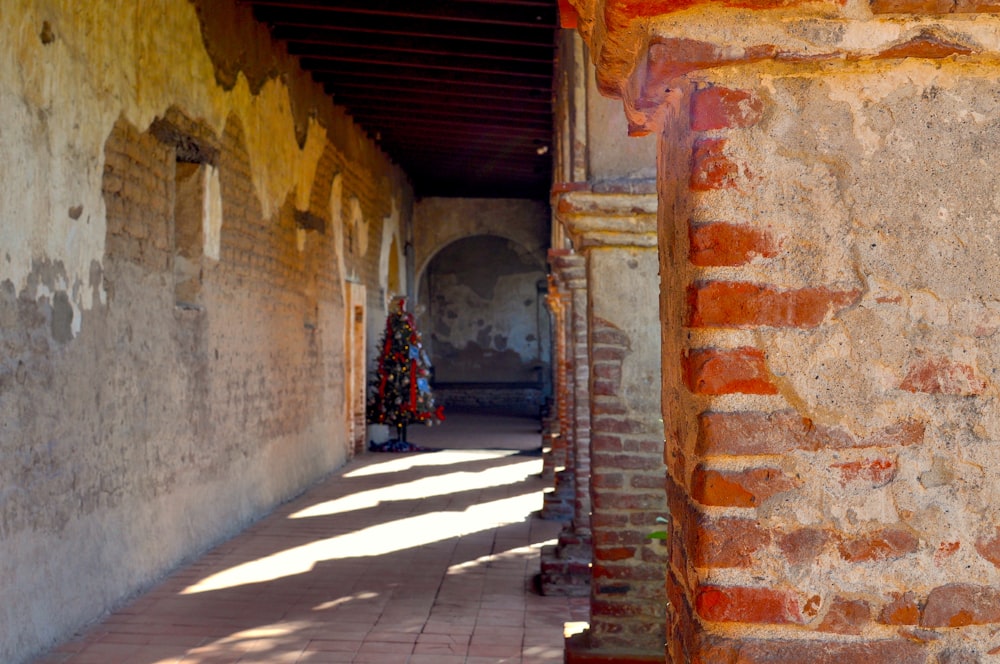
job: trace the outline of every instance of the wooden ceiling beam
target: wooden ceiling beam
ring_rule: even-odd
[[[356,49],[327,49],[310,47],[304,48],[289,49],[290,54],[300,57],[304,68],[317,71],[330,70],[336,71],[338,67],[330,63],[347,63],[408,69],[465,72],[490,75],[506,78],[528,78],[551,82],[552,76],[551,65],[544,67],[531,63],[518,63],[470,58],[425,55],[418,57],[406,57],[400,54],[374,50],[367,56]]]
[[[506,90],[501,91],[488,87],[467,85],[450,87],[446,89],[426,86],[418,81],[376,81],[360,80],[342,80],[337,83],[336,89],[339,94],[361,98],[378,98],[411,99],[415,96],[439,102],[461,104],[471,103],[475,104],[501,107],[509,105],[519,108],[539,108],[551,113],[552,105],[550,97],[528,91]]]
[[[252,6],[259,11],[265,8],[272,8],[285,12],[293,10],[331,14],[362,14],[455,23],[487,24],[497,26],[512,26],[532,29],[553,30],[559,26],[556,4],[552,3],[548,7],[518,5],[495,2],[472,3],[447,0],[339,0],[334,4],[322,2],[299,0],[246,0],[245,4]]]
[[[461,32],[440,32],[440,24],[423,22],[416,20],[394,20],[390,17],[375,17],[359,15],[348,15],[342,18],[334,25],[314,20],[310,21],[282,15],[273,17],[266,21],[271,27],[273,35],[276,31],[314,30],[341,33],[352,33],[376,35],[375,40],[394,36],[435,39],[448,43],[474,42],[478,44],[495,44],[555,51],[554,36],[516,29],[497,30],[488,26],[469,25]],[[276,40],[282,38],[275,35]]]
[[[523,80],[469,74],[464,72],[402,72],[388,68],[365,67],[357,66],[323,70],[311,69],[314,80],[326,86],[328,94],[332,94],[341,82],[353,85],[362,82],[368,85],[377,85],[381,82],[389,82],[397,85],[408,86],[418,89],[422,87],[436,91],[491,90],[498,94],[510,93],[515,94],[525,94],[547,100],[552,96],[551,81]]]
[[[424,141],[409,139],[404,136],[385,137],[382,142],[383,149],[392,148],[401,154],[434,156],[435,155],[461,155],[478,159],[487,158],[514,160],[530,163],[533,169],[537,163],[544,165],[551,162],[551,156],[547,153],[539,155],[536,147],[530,144],[511,145],[500,142],[470,145],[468,141],[456,140],[439,142],[433,145]]]
[[[558,17],[554,0],[236,0],[253,9],[254,16],[269,26],[273,39],[280,41],[301,65],[411,179],[417,196],[548,197],[552,175],[552,157],[543,149],[552,145],[553,64]]]
[[[500,165],[484,162],[464,161],[454,163],[450,167],[466,174],[466,177],[480,179],[489,174],[495,176],[500,176],[510,178],[519,178],[528,181],[540,174],[539,172],[532,170],[506,168]],[[406,169],[408,165],[404,161],[399,164]],[[415,166],[410,166],[410,170],[415,170]]]
[[[377,101],[355,103],[341,102],[335,93],[334,102],[345,106],[349,114],[358,119],[365,117],[398,117],[402,114],[411,119],[443,120],[456,125],[461,125],[471,121],[477,124],[483,124],[514,129],[530,128],[548,132],[552,131],[552,115],[543,115],[515,114],[498,109],[483,107],[463,109],[445,107],[431,108],[422,106],[418,99],[408,105],[400,107]]]
[[[368,50],[374,49],[405,53],[443,55],[453,57],[474,57],[507,61],[516,61],[546,64],[551,68],[554,51],[553,45],[513,45],[504,43],[441,39],[437,36],[413,36],[343,30],[332,28],[292,28],[279,25],[271,32],[274,37],[288,43],[290,50],[302,50],[308,47],[346,48]]]
[[[388,133],[403,130],[419,130],[423,133],[433,133],[426,130],[433,129],[442,134],[491,135],[507,137],[511,139],[532,139],[551,140],[552,133],[551,129],[518,126],[500,125],[496,123],[456,122],[449,120],[438,120],[427,118],[409,118],[395,110],[386,110],[379,113],[351,115],[355,120],[370,132]]]
[[[503,158],[509,160],[518,160],[530,162],[533,169],[536,163],[547,164],[552,158],[548,155],[538,156],[536,146],[520,144],[514,145],[499,142],[484,142],[473,145],[467,140],[442,140],[432,147],[425,141],[415,140],[402,136],[384,137],[379,146],[390,155],[423,155],[427,156],[460,154],[465,156],[479,158]]]
[[[538,149],[551,144],[549,138],[526,136],[513,136],[506,134],[464,133],[436,130],[415,132],[410,128],[402,127],[398,129],[386,128],[385,132],[380,132],[382,142],[394,141],[409,146],[423,147],[430,151],[438,150],[445,146],[459,146],[470,152],[506,151],[516,150],[527,156],[535,155]]]
[[[416,179],[414,183],[420,197],[502,198],[527,198],[548,199],[550,185],[532,181],[501,181],[491,180],[489,184],[480,182],[447,180],[425,181]]]
[[[370,81],[377,80],[392,80],[405,83],[426,83],[440,90],[449,90],[453,87],[460,88],[468,84],[480,87],[490,87],[501,93],[507,91],[519,91],[538,95],[538,98],[547,99],[553,94],[548,82],[536,79],[526,80],[522,78],[497,76],[454,71],[450,72],[400,72],[388,67],[375,67],[356,64],[338,69],[328,68],[322,69],[310,68],[315,81],[326,87],[328,93],[332,95],[340,81],[361,78]]]
[[[550,106],[542,104],[533,105],[519,101],[510,101],[492,100],[486,105],[479,99],[456,96],[445,96],[433,97],[425,95],[416,100],[412,95],[385,93],[371,91],[348,93],[341,88],[334,95],[334,102],[352,108],[367,108],[390,105],[422,110],[426,112],[441,113],[466,110],[481,112],[484,108],[489,110],[491,114],[509,118],[512,115],[526,119],[536,119],[544,121],[548,126],[552,125],[553,112]]]

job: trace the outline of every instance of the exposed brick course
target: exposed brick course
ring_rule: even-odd
[[[986,380],[978,376],[974,368],[965,364],[954,362],[946,358],[934,358],[921,360],[910,366],[899,388],[911,392],[965,396],[981,395],[987,388],[989,384]]]
[[[869,534],[844,537],[839,545],[840,555],[844,560],[855,563],[859,563],[899,558],[916,551],[919,545],[919,540],[912,531],[901,528],[885,528]]]
[[[708,191],[717,189],[735,188],[740,169],[739,165],[730,159],[724,152],[725,144],[725,139],[715,138],[703,138],[695,142],[691,158],[691,167],[690,188],[695,191]]]
[[[591,421],[592,480],[592,523],[595,553],[590,642],[599,649],[649,650],[662,640],[662,628],[656,629],[648,621],[663,620],[662,590],[667,550],[659,542],[648,539],[648,534],[662,527],[654,520],[665,512],[661,475],[652,478],[648,470],[659,466],[662,455],[662,442],[653,437],[648,419],[639,419],[627,409],[622,393],[622,363],[630,352],[631,342],[627,335],[611,322],[594,317],[590,322],[591,357],[594,362],[593,393],[604,398],[602,403],[595,399]],[[602,379],[608,384],[607,389],[600,389]],[[618,415],[604,414],[610,410]]]
[[[995,529],[993,536],[980,537],[976,542],[975,548],[980,555],[1000,569],[1000,527]]]
[[[867,459],[833,464],[832,468],[840,472],[840,480],[842,487],[850,484],[863,485],[873,488],[884,486],[895,478],[898,468],[895,458],[884,458]]]
[[[783,290],[767,285],[744,282],[698,282],[689,286],[688,297],[689,310],[687,322],[688,327],[781,327],[808,328],[818,327],[827,318],[855,304],[861,295],[856,290],[840,291],[824,287],[812,287],[793,290]]]
[[[920,624],[924,627],[958,627],[981,624],[1000,623],[1000,588],[964,583],[953,583],[933,589],[928,596],[921,617]]]
[[[869,603],[864,600],[854,600],[839,596],[834,598],[827,612],[817,630],[831,633],[855,635],[860,634],[869,621],[872,613]]]
[[[699,587],[696,594],[696,610],[701,618],[708,621],[777,624],[802,624],[805,620],[801,611],[802,598],[797,594],[770,588],[744,587],[727,587],[706,585]]]
[[[769,378],[765,355],[761,350],[749,346],[733,349],[701,348],[689,350],[682,360],[685,382],[691,391],[698,394],[715,395],[736,393],[755,394],[775,394],[779,391]]]
[[[693,664],[872,664],[876,662],[899,664],[928,664],[927,655],[921,644],[901,638],[857,641],[852,642],[737,639],[731,638],[709,637],[700,643],[696,653],[691,660]]]
[[[699,418],[697,451],[701,454],[725,454],[740,455],[779,454],[798,449],[805,450],[896,447],[920,443],[924,438],[925,426],[917,421],[903,421],[863,438],[856,438],[844,430],[814,423],[790,410],[769,412],[702,413]]]
[[[719,129],[751,127],[759,121],[763,110],[763,103],[749,91],[733,89],[711,85],[692,92],[690,108],[691,117],[690,122],[692,131],[706,131]]]
[[[773,496],[793,489],[802,483],[775,468],[754,468],[738,471],[715,470],[700,464],[694,471],[692,482],[692,497],[703,505],[726,507],[757,507],[763,501]]]
[[[720,222],[698,224],[691,223],[689,227],[689,260],[694,266],[707,267],[740,266],[750,262],[757,257],[770,258],[777,255],[778,249],[774,240],[768,232],[749,225]]]
[[[910,592],[905,592],[892,597],[883,607],[878,618],[880,622],[890,625],[917,625],[920,619],[921,607],[914,593]]]

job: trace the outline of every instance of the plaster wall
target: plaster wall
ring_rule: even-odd
[[[666,500],[661,488],[665,469],[663,465],[663,422],[660,415],[660,330],[657,320],[657,253],[651,248],[606,246],[587,250],[591,375],[590,462],[593,542],[592,593],[589,645],[597,651],[655,654],[663,648],[664,636],[666,548],[661,541],[647,537],[658,528],[656,519],[667,513]]]
[[[622,112],[620,102],[604,97],[598,90],[592,66],[588,62],[581,65],[581,73],[586,74],[586,145],[589,182],[641,180],[653,180],[656,175],[656,136],[628,137],[628,120]]]
[[[543,202],[524,199],[489,199],[425,198],[415,202],[413,210],[413,228],[414,260],[419,281],[431,259],[446,246],[462,238],[483,235],[493,235],[511,240],[528,252],[538,256],[540,263],[544,263],[549,235],[549,207]]]
[[[643,424],[648,430],[657,434],[660,422],[659,357],[660,337],[656,305],[657,283],[656,279],[657,263],[655,252],[646,248],[618,247],[601,247],[588,250],[588,283],[601,284],[588,289],[590,316],[614,324],[629,340],[629,353],[622,359],[620,388],[616,393],[628,409],[627,417]]]
[[[383,220],[406,226],[411,195],[404,178],[268,37],[244,10],[217,2],[207,8],[178,0],[127,5],[109,2],[15,2],[0,8],[0,210],[0,591],[0,661],[19,663],[103,614],[183,560],[234,532],[344,461],[349,453],[344,413],[343,366],[343,274],[357,279],[377,294]],[[207,224],[197,270],[197,301],[178,306],[175,269],[180,262],[178,163],[189,159],[209,168],[215,224]],[[340,227],[354,200],[362,220]]]
[[[689,108],[700,109],[698,96],[734,89],[750,94],[730,107],[730,125],[716,133],[693,111],[690,123],[701,128],[694,139],[675,133],[664,142],[662,187],[681,198],[663,216],[666,318],[664,409],[678,446],[668,450],[674,482],[688,488],[706,519],[695,524],[675,500],[676,536],[690,548],[675,570],[703,627],[722,642],[753,635],[797,639],[802,628],[818,634],[849,634],[879,641],[875,651],[891,661],[921,661],[929,650],[943,657],[985,656],[1000,646],[995,634],[1000,583],[996,376],[1000,296],[994,276],[999,267],[993,229],[1000,215],[996,182],[998,95],[994,68],[972,64],[910,61],[826,67],[752,65],[704,74]],[[751,247],[738,257],[721,255],[723,243],[701,242],[720,219],[747,231]],[[896,640],[900,630],[927,629],[934,639],[920,646]],[[763,298],[738,292],[743,284],[779,293],[780,314]],[[832,652],[830,643],[809,640],[787,653]],[[756,495],[748,504],[714,482],[731,482]],[[761,610],[764,596],[788,601],[780,616]],[[806,320],[803,305],[791,304],[791,294],[811,300],[818,316]],[[734,598],[748,588],[746,597],[718,611],[708,598]],[[732,446],[715,437],[715,425],[740,434]],[[777,424],[785,416],[807,424],[803,434]],[[769,472],[768,488],[752,489],[753,476]],[[769,443],[755,444],[757,432],[768,431]],[[829,440],[806,443],[810,430]],[[897,613],[903,603],[913,615]]]
[[[480,236],[457,241],[437,254],[425,273],[428,294],[426,315],[430,342],[427,347],[434,361],[436,382],[492,382],[497,383],[538,382],[541,364],[548,356],[539,322],[544,315],[537,285],[545,280],[542,266],[535,256],[518,251],[519,247],[507,240],[493,236]]]
[[[549,237],[548,207],[542,202],[518,199],[455,199],[431,198],[418,201],[414,207],[413,238],[418,284],[416,310],[425,346],[434,364],[436,399],[445,406],[493,409],[536,415],[542,403],[550,369],[549,320],[537,285],[544,282],[545,253]]]

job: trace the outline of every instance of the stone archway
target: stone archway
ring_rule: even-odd
[[[548,316],[544,308],[545,264],[540,256],[512,240],[495,235],[479,235],[456,240],[442,249],[428,263],[421,278],[418,311],[426,345],[434,366],[435,388],[438,400],[447,407],[537,415],[543,399],[543,379],[549,368]]]

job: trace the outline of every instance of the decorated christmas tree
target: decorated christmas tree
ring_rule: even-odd
[[[396,441],[403,443],[406,439],[406,426],[411,423],[422,423],[431,424],[444,418],[442,406],[435,408],[430,382],[430,361],[422,347],[420,334],[417,330],[413,314],[406,311],[406,298],[400,297],[393,301],[387,320],[376,372],[367,403],[368,422],[388,425],[395,430]]]

